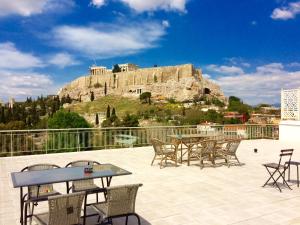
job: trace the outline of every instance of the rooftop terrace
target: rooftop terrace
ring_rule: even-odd
[[[293,191],[283,187],[283,193],[272,187],[261,188],[268,177],[267,170],[260,164],[268,162],[277,162],[280,149],[291,147],[295,149],[293,159],[296,160],[300,158],[300,146],[280,142],[276,140],[248,140],[242,142],[238,150],[238,157],[244,165],[240,166],[218,166],[214,168],[209,166],[200,171],[197,160],[189,167],[184,164],[176,168],[170,164],[167,168],[159,169],[159,165],[149,166],[153,156],[153,147],[147,147],[67,153],[23,156],[0,158],[0,224],[14,225],[19,223],[19,190],[13,188],[10,175],[11,172],[18,171],[30,164],[47,162],[64,166],[70,161],[82,159],[89,159],[96,160],[102,163],[111,163],[130,171],[132,175],[113,178],[112,185],[132,183],[144,183],[143,187],[139,191],[137,198],[137,213],[142,217],[142,224],[164,225],[183,224],[211,224],[240,224],[244,225],[251,224],[300,224],[300,191],[295,182],[292,182]],[[36,207],[36,212],[47,210],[47,203],[45,202]],[[57,190],[65,193],[65,184],[54,184]],[[296,178],[295,168],[292,168],[292,179]],[[87,224],[94,224],[95,218],[90,218]],[[114,225],[123,224],[120,220],[114,220]],[[136,224],[133,217],[129,224]],[[253,152],[254,147],[258,149],[258,153]]]

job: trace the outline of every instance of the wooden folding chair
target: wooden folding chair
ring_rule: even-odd
[[[278,181],[281,177],[283,180],[283,184],[285,184],[288,188],[292,190],[288,183],[286,182],[285,177],[285,172],[290,166],[291,158],[293,153],[293,149],[283,149],[285,150],[281,150],[280,156],[279,163],[271,163],[263,164],[263,165],[266,169],[268,172],[270,176],[263,186],[264,187],[268,184],[271,179],[273,180],[273,184],[271,185],[276,185],[280,192],[281,192],[281,189],[278,184]],[[287,158],[289,160],[287,161],[283,161],[283,158]],[[276,178],[275,175],[278,174],[278,175]]]

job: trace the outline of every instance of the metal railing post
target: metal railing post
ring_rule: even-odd
[[[77,129],[77,152],[80,152],[80,139],[79,132]]]
[[[13,156],[13,134],[11,131],[10,139],[11,145],[10,143],[10,148],[11,156]]]

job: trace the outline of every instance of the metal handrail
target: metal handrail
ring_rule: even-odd
[[[246,124],[231,124],[229,125],[205,125],[201,127],[195,126],[160,126],[138,127],[121,127],[99,128],[81,128],[59,129],[16,130],[12,130],[0,131],[0,156],[9,156],[35,154],[44,154],[62,152],[75,151],[96,150],[112,148],[133,147],[144,146],[151,145],[151,138],[157,138],[168,142],[168,136],[171,134],[195,134],[199,133],[208,134],[218,138],[240,138],[249,139],[272,138],[278,138],[279,134],[278,125],[274,125],[266,124],[262,125]]]

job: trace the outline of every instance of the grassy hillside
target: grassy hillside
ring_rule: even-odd
[[[70,105],[67,109],[69,109],[72,111],[82,114],[88,113],[92,114],[98,112],[106,112],[107,107],[109,104],[111,108],[115,107],[116,111],[116,112],[119,117],[123,117],[127,112],[133,114],[131,113],[135,114],[142,109],[149,109],[153,107],[153,106],[146,104],[141,104],[139,100],[138,99],[134,99],[117,96],[105,96],[92,102],[78,103]]]

